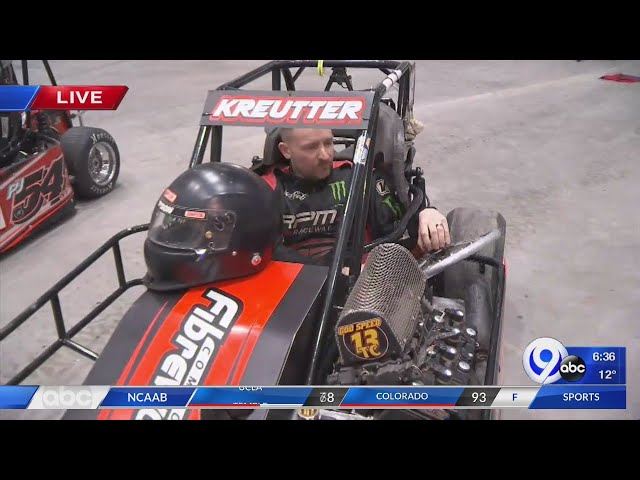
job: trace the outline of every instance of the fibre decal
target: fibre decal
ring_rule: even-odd
[[[152,384],[160,386],[191,385],[199,385],[206,376],[221,345],[242,311],[242,304],[236,299],[216,290],[209,289],[202,296],[212,302],[208,305],[194,305],[189,312],[171,343],[178,349],[167,352],[161,360],[153,378]],[[135,419],[182,419],[187,411],[183,409],[140,409],[136,415]]]

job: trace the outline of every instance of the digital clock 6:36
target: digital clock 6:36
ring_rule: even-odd
[[[616,360],[616,356],[615,352],[594,352],[593,355],[593,361],[596,362],[612,362]]]

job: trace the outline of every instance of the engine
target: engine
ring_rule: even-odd
[[[482,383],[483,361],[487,359],[485,351],[479,347],[476,328],[467,322],[464,301],[426,295],[426,280],[413,256],[404,247],[394,244],[383,244],[373,250],[340,315],[335,330],[335,338],[338,346],[339,358],[334,370],[327,378],[327,385],[353,386],[358,385],[478,385]],[[351,415],[367,418],[428,418],[435,419],[474,418],[480,413],[476,410],[389,410],[359,411]],[[338,416],[345,417],[345,412],[335,412]],[[331,417],[331,413],[323,412],[324,417]]]

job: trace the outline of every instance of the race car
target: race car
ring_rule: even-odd
[[[100,197],[112,191],[118,179],[120,168],[120,157],[118,147],[113,137],[103,129],[82,125],[82,114],[69,111],[34,111],[0,111],[0,255],[10,251],[38,232],[64,219],[75,211],[75,203],[78,198],[89,199]],[[0,86],[20,85],[12,60],[0,60]],[[22,85],[29,85],[29,62],[22,61]],[[48,61],[42,60],[51,84],[56,86],[56,81]],[[76,119],[81,125],[73,125]]]
[[[221,162],[223,129],[262,126],[267,130],[263,152],[253,158],[251,170],[260,176],[283,160],[277,149],[277,125],[332,128],[336,144],[345,146],[336,153],[336,161],[347,159],[353,164],[350,188],[331,263],[326,266],[272,260],[255,274],[167,293],[146,288],[116,326],[100,355],[73,341],[74,336],[129,288],[144,285],[142,278],[126,280],[119,245],[122,238],[148,232],[150,223],[142,223],[116,234],[28,308],[0,330],[0,343],[50,301],[61,337],[7,383],[19,384],[64,345],[96,361],[83,384],[88,385],[246,385],[257,386],[300,385],[499,385],[506,272],[504,253],[506,221],[499,212],[458,207],[447,214],[452,242],[448,248],[417,258],[406,246],[410,222],[425,204],[427,193],[421,169],[414,166],[415,139],[420,129],[413,112],[415,64],[403,61],[367,60],[324,61],[323,67],[334,71],[323,89],[296,91],[296,81],[305,70],[318,67],[317,60],[272,61],[207,93],[189,169],[208,161]],[[60,290],[110,250],[115,256],[119,287],[68,331],[57,301]],[[282,409],[144,409],[69,410],[63,418],[134,419],[298,419],[309,413]],[[406,210],[393,233],[367,243],[363,211],[377,185],[372,180],[374,163],[383,170]],[[327,408],[313,414],[317,419],[456,419],[493,418],[493,410],[449,410],[411,409],[338,411]],[[348,69],[379,70],[383,76],[374,88],[354,91]],[[272,80],[272,90],[252,90],[246,86],[268,74]],[[165,192],[162,203],[171,212],[174,194]],[[211,323],[211,333],[193,325],[204,321]],[[350,340],[356,330],[367,349]],[[335,83],[344,89],[331,90]]]

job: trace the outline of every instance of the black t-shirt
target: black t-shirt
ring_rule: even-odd
[[[288,167],[272,170],[268,179],[281,199],[283,210],[283,236],[282,245],[286,249],[280,249],[276,258],[289,261],[304,261],[308,263],[327,264],[331,257],[343,217],[352,174],[351,162],[335,162],[335,167],[326,180],[311,182],[294,175]],[[404,213],[404,209],[382,175],[374,174],[375,187],[371,195],[367,226],[368,238],[364,241],[371,241],[391,233]]]

